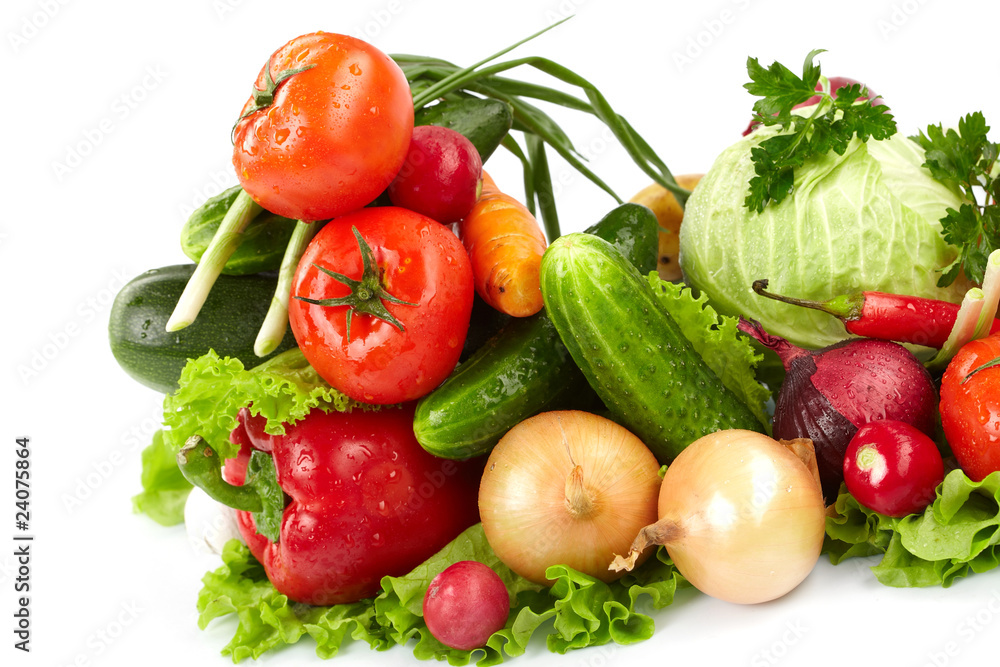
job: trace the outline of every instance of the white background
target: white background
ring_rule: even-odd
[[[712,0],[680,3],[595,0],[513,0],[487,4],[433,0],[324,1],[193,0],[147,3],[110,0],[5,0],[0,21],[3,82],[0,247],[4,299],[2,396],[0,412],[0,662],[38,666],[228,664],[218,653],[234,627],[219,621],[204,633],[196,628],[194,607],[201,574],[218,562],[192,551],[181,528],[164,529],[131,512],[130,498],[139,488],[140,454],[158,422],[161,397],[120,372],[108,349],[106,329],[111,297],[126,280],[149,268],[184,262],[177,234],[191,208],[234,181],[228,133],[260,67],[273,50],[297,34],[318,30],[352,33],[391,53],[421,53],[467,65],[571,13],[576,18],[515,53],[546,55],[592,80],[677,173],[704,171],[746,125],[752,101],[742,88],[748,55],[768,64],[777,59],[798,71],[808,50],[824,47],[823,72],[861,78],[886,99],[905,134],[977,109],[1000,123],[996,37],[1000,7],[990,1],[892,0],[809,3],[786,0]],[[879,586],[862,561],[833,567],[823,560],[803,586],[774,604],[741,608],[688,592],[655,616],[658,629],[653,640],[633,647],[601,647],[556,657],[538,643],[516,665],[606,665],[658,659],[679,664],[762,665],[973,665],[995,660],[1000,634],[1000,571],[961,580],[950,589],[896,590]],[[32,446],[32,654],[13,650],[14,438],[27,435]],[[607,142],[600,126],[571,112],[555,112],[595,168],[625,199],[648,183],[646,177]],[[583,229],[612,207],[614,201],[558,162],[553,167],[564,230]],[[379,654],[355,644],[344,649],[337,664],[417,664],[406,647]],[[318,664],[307,637],[297,647],[261,661],[266,664]],[[498,181],[517,194],[520,181],[514,163],[501,154],[489,163]]]

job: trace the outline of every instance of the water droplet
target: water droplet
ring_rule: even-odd
[[[283,144],[290,134],[290,130],[286,128],[283,128],[276,131],[274,135],[274,141],[279,145]]]
[[[362,71],[360,67],[357,63],[350,64],[349,70],[353,75],[358,76],[362,75]]]

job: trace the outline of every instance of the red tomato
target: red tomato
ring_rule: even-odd
[[[450,229],[425,216],[397,207],[372,207],[332,220],[311,241],[297,267],[292,286],[288,312],[293,333],[306,359],[330,385],[357,400],[368,403],[390,404],[411,400],[429,393],[454,369],[462,350],[470,319],[474,292],[471,266],[463,245]],[[344,305],[317,303],[347,296],[352,289],[323,270],[335,272],[351,280],[361,279],[365,269],[356,230],[374,255],[369,278],[375,281],[367,290],[356,288],[358,295],[365,291],[372,297],[354,310]],[[382,317],[362,312],[385,307]]]
[[[1000,334],[995,334],[969,342],[953,358],[942,377],[940,393],[940,409],[942,425],[947,440],[960,466],[971,480],[980,481],[989,474],[1000,469],[1000,365],[979,369],[985,364],[1000,358]]]
[[[863,425],[854,435],[847,447],[843,467],[845,482],[848,490],[862,505],[887,516],[899,517],[920,512],[935,499],[936,487],[943,481],[944,469],[942,457],[934,441],[915,426],[905,422],[893,420],[876,420]]]
[[[319,606],[350,602],[377,594],[382,577],[405,575],[478,520],[477,495],[483,460],[460,462],[436,458],[422,449],[412,432],[414,404],[373,411],[326,412],[315,409],[278,436],[263,436],[264,418],[251,416],[244,408],[232,439],[242,444],[240,456],[226,462],[226,477],[239,486],[244,482],[246,462],[254,448],[272,452],[278,483],[289,499],[283,513],[280,538],[276,543],[257,533],[254,515],[238,511],[238,527],[253,555],[261,562],[276,590],[296,601]]]
[[[235,127],[233,161],[239,181],[248,194],[264,208],[282,216],[309,221],[329,219],[357,209],[374,200],[390,184],[407,154],[413,127],[412,97],[405,75],[392,59],[367,43],[349,36],[322,32],[299,36],[278,49],[261,71],[255,85],[255,94],[248,100]],[[271,87],[274,100],[259,99]]]

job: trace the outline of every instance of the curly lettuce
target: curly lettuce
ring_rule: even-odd
[[[829,508],[826,526],[827,534],[824,550],[835,565],[851,557],[883,554],[882,560],[871,569],[881,584],[896,587],[950,586],[956,579],[995,568],[1000,564],[1000,472],[994,472],[979,482],[972,481],[960,470],[954,470],[947,475],[937,491],[936,500],[921,513],[899,518],[891,518],[872,511],[859,504],[843,487],[835,503]]]
[[[656,272],[651,272],[647,278],[654,292],[680,327],[681,331],[709,367],[721,380],[724,385],[745,403],[766,428],[770,429],[771,420],[765,407],[770,397],[770,391],[758,381],[755,369],[764,356],[757,353],[748,338],[739,333],[737,328],[738,318],[720,315],[709,303],[707,295],[695,296],[691,289],[681,284],[661,280]]]
[[[237,625],[234,636],[222,652],[236,663],[294,643],[308,635],[316,641],[316,654],[322,658],[333,657],[348,639],[364,641],[378,651],[397,644],[411,644],[415,658],[445,660],[454,665],[466,665],[475,660],[478,667],[493,665],[523,654],[531,638],[545,627],[547,647],[556,653],[613,642],[626,645],[650,638],[655,628],[652,618],[636,609],[642,598],[648,597],[653,608],[659,609],[671,604],[678,589],[687,585],[661,546],[655,557],[619,581],[607,584],[564,566],[550,567],[546,574],[557,581],[550,590],[518,576],[501,563],[487,543],[480,523],[457,536],[449,545],[403,577],[384,577],[379,596],[351,604],[318,607],[296,604],[277,592],[245,546],[235,541],[228,544],[223,554],[223,566],[205,576],[198,601],[199,625],[204,628],[217,618],[234,615]],[[486,646],[469,652],[445,647],[432,636],[422,618],[422,600],[432,578],[454,562],[475,559],[492,567],[503,579],[514,603],[506,626],[489,638]]]
[[[200,435],[224,458],[233,458],[239,450],[228,438],[237,424],[237,416],[240,409],[249,405],[251,413],[267,418],[265,430],[272,434],[284,433],[284,424],[297,422],[313,409],[346,411],[352,409],[378,409],[354,401],[328,385],[307,362],[299,349],[293,348],[256,367],[247,370],[239,359],[219,356],[213,351],[189,361],[182,372],[177,390],[165,397],[163,405],[163,428],[154,435],[153,442],[143,453],[142,492],[133,498],[134,511],[148,515],[162,525],[174,525],[183,521],[184,504],[191,487],[177,466],[176,455],[190,436]]]
[[[307,362],[299,349],[293,348],[252,369],[246,369],[238,358],[220,357],[213,351],[188,362],[182,372],[177,391],[165,397],[163,408],[165,432],[164,439],[177,452],[191,435],[201,435],[224,459],[234,457],[239,451],[229,440],[230,433],[237,426],[237,414],[242,407],[250,406],[251,414],[265,416],[267,420],[265,431],[271,434],[284,434],[284,424],[298,421],[314,408],[345,411],[362,405],[329,386]]]

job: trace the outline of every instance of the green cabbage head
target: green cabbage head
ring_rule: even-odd
[[[779,130],[769,127],[756,130],[722,153],[696,187],[688,201],[680,234],[680,262],[685,281],[706,295],[717,310],[728,315],[743,315],[761,322],[767,331],[806,348],[824,347],[848,337],[843,324],[829,314],[768,299],[752,292],[753,280],[768,279],[770,291],[789,296],[822,301],[846,293],[873,290],[960,302],[969,285],[959,280],[947,288],[936,287],[940,271],[956,257],[958,251],[941,240],[940,221],[948,207],[959,208],[960,194],[933,179],[923,165],[923,149],[899,133],[886,140],[863,143],[855,138],[842,156],[831,152],[796,169],[793,194],[757,214],[743,206],[753,172],[750,149]]]

